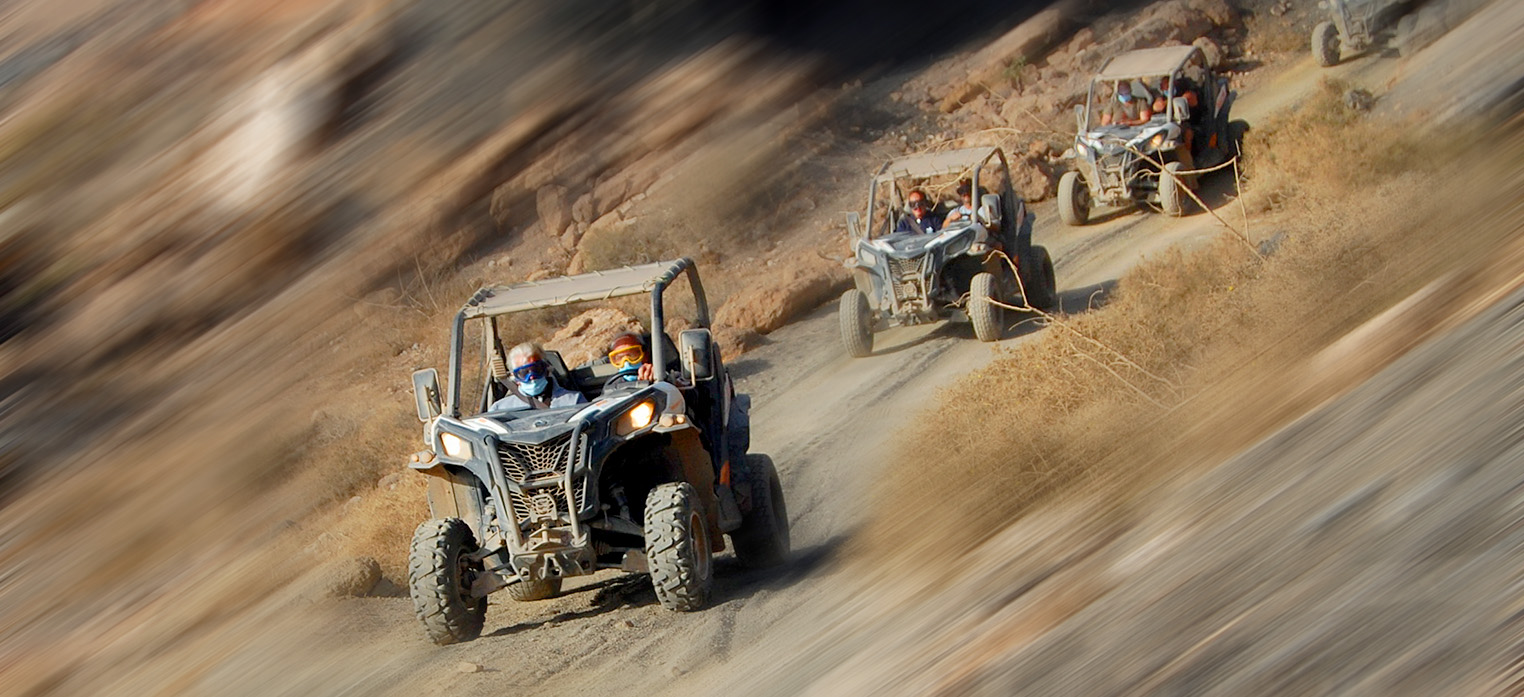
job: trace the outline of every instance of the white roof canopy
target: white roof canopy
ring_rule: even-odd
[[[685,267],[684,260],[672,260],[550,279],[484,287],[461,309],[463,316],[468,319],[589,301],[594,301],[651,292],[658,281],[670,281]]]
[[[1190,56],[1199,50],[1194,46],[1188,45],[1134,50],[1111,58],[1095,77],[1100,80],[1119,80],[1158,76],[1171,73],[1185,63]]]

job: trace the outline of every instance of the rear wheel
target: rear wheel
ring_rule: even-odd
[[[758,453],[746,456],[746,476],[750,491],[751,509],[743,515],[741,527],[729,534],[738,559],[745,565],[753,568],[775,566],[784,562],[790,550],[790,536],[788,516],[780,481],[770,457]]]
[[[1250,127],[1247,121],[1241,120],[1234,120],[1229,122],[1227,128],[1229,156],[1234,157],[1242,158],[1243,154],[1243,144],[1245,136],[1249,131]]]
[[[1313,30],[1311,40],[1311,50],[1313,56],[1320,66],[1327,67],[1335,65],[1340,61],[1340,42],[1337,27],[1331,22],[1325,21],[1316,25]]]
[[[415,530],[409,556],[409,587],[416,615],[423,624],[430,639],[438,645],[447,645],[476,639],[482,631],[487,603],[485,598],[473,598],[469,591],[477,573],[481,571],[479,563],[470,561],[469,555],[478,548],[470,527],[458,518],[426,520]]]
[[[1038,310],[1051,311],[1057,303],[1056,283],[1052,260],[1048,251],[1043,246],[1033,246],[1023,272],[1022,280],[1026,295],[1026,304]]]
[[[707,602],[712,583],[712,555],[709,532],[694,489],[686,482],[660,484],[647,495],[645,507],[645,545],[651,580],[660,604],[668,610],[683,612],[698,610]]]
[[[871,354],[873,343],[871,324],[871,314],[866,295],[854,287],[848,290],[841,296],[839,316],[843,346],[849,355],[855,357],[864,357]]]
[[[987,272],[981,272],[973,276],[970,285],[970,298],[968,304],[968,314],[973,324],[975,334],[979,341],[990,342],[998,340],[1001,334],[1003,315],[1003,308],[993,303],[996,283],[994,275]]]
[[[516,601],[525,602],[544,600],[555,596],[561,591],[562,579],[556,578],[532,581],[521,581],[508,586],[506,590],[510,598]]]
[[[1059,180],[1058,189],[1058,199],[1060,219],[1067,225],[1074,226],[1081,226],[1087,223],[1090,210],[1091,202],[1088,188],[1077,171],[1070,171],[1063,174]]]
[[[1175,218],[1183,214],[1183,204],[1182,183],[1178,174],[1182,164],[1176,161],[1165,164],[1164,171],[1159,175],[1158,190],[1161,208],[1165,214]]]

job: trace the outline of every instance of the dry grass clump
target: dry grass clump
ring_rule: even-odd
[[[1456,244],[1434,222],[1464,207],[1425,195],[1441,177],[1404,139],[1385,147],[1363,138],[1386,129],[1333,109],[1329,99],[1341,89],[1327,84],[1317,98],[1279,120],[1270,141],[1278,146],[1276,157],[1256,164],[1256,185],[1288,181],[1288,171],[1311,172],[1316,161],[1340,163],[1317,178],[1330,181],[1349,171],[1367,173],[1339,184],[1343,196],[1312,195],[1299,188],[1282,190],[1296,197],[1298,210],[1255,221],[1258,230],[1277,229],[1278,250],[1262,258],[1226,235],[1193,252],[1174,249],[1140,265],[1120,279],[1108,305],[1087,314],[1063,319],[942,392],[935,410],[940,418],[924,421],[902,441],[902,453],[881,488],[878,510],[894,512],[870,522],[862,543],[875,554],[941,555],[962,552],[1043,502],[1061,494],[1119,485],[1116,501],[1180,469],[1181,436],[1194,431],[1205,444],[1237,449],[1276,424],[1262,414],[1230,422],[1222,413],[1251,404],[1266,384],[1274,386],[1304,357],[1412,291],[1444,265],[1484,250],[1490,241],[1479,236]],[[1248,391],[1226,400],[1199,400],[1226,385]]]
[[[1289,201],[1324,200],[1341,197],[1387,180],[1399,173],[1443,158],[1440,142],[1454,142],[1454,137],[1439,138],[1423,133],[1412,123],[1371,118],[1347,97],[1355,88],[1345,81],[1324,77],[1318,88],[1295,112],[1284,112],[1255,125],[1245,138],[1246,204],[1256,212],[1277,210]]]

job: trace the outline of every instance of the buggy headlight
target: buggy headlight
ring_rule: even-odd
[[[441,432],[440,437],[440,443],[445,454],[451,458],[462,459],[467,459],[471,456],[472,452],[470,443],[463,438],[450,432]]]
[[[876,255],[870,254],[858,254],[859,258],[863,266],[868,267],[875,267],[877,264],[877,260]]]
[[[1157,150],[1162,145],[1165,139],[1165,134],[1161,132],[1161,133],[1155,135],[1150,141],[1150,148]]]
[[[619,418],[615,425],[615,433],[619,436],[625,436],[642,429],[650,425],[655,415],[655,406],[654,402],[647,400],[636,405]]]

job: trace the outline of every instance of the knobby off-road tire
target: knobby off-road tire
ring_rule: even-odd
[[[534,581],[522,581],[509,585],[506,589],[508,596],[515,601],[524,602],[537,601],[552,598],[561,591],[562,579],[556,578]]]
[[[1227,127],[1228,145],[1228,156],[1240,158],[1239,169],[1242,170],[1243,164],[1242,162],[1244,139],[1251,128],[1248,122],[1244,120],[1233,120],[1228,123]]]
[[[1067,226],[1082,226],[1087,223],[1091,205],[1088,188],[1077,171],[1070,171],[1063,174],[1059,181],[1057,194],[1060,218]]]
[[[1056,281],[1051,257],[1045,247],[1034,245],[1023,270],[1022,280],[1026,295],[1026,304],[1038,310],[1051,311],[1057,304]]]
[[[839,315],[842,342],[847,353],[853,357],[865,357],[871,354],[873,345],[873,336],[871,326],[871,314],[866,295],[854,287],[848,290],[841,296]]]
[[[476,639],[482,631],[487,605],[486,598],[472,598],[469,593],[472,573],[477,568],[466,557],[478,548],[470,527],[458,518],[426,520],[415,530],[409,555],[409,587],[416,615],[423,624],[430,639],[438,645],[447,645]]]
[[[668,610],[686,612],[701,609],[707,602],[712,583],[712,555],[709,532],[694,489],[686,482],[660,484],[649,493],[646,500],[644,530],[650,577],[660,604]]]
[[[970,298],[968,302],[968,312],[977,340],[984,342],[991,342],[999,339],[1002,332],[1003,308],[991,302],[991,300],[1001,300],[995,296],[995,276],[987,271],[973,275],[970,285]]]
[[[729,534],[738,560],[744,565],[753,568],[776,566],[786,561],[791,546],[788,516],[782,488],[772,460],[767,455],[751,454],[746,457],[745,474],[749,486],[752,505],[750,510],[743,515],[741,527]]]
[[[1419,48],[1414,36],[1419,15],[1415,12],[1401,17],[1395,27],[1395,47],[1400,57],[1408,58],[1414,55]]]
[[[1324,21],[1314,27],[1311,38],[1311,53],[1320,66],[1329,67],[1338,64],[1341,58],[1340,41],[1337,27],[1331,21]]]
[[[1183,184],[1178,173],[1181,168],[1181,162],[1171,162],[1164,165],[1164,171],[1159,176],[1158,191],[1161,209],[1167,216],[1178,217],[1183,214]]]

